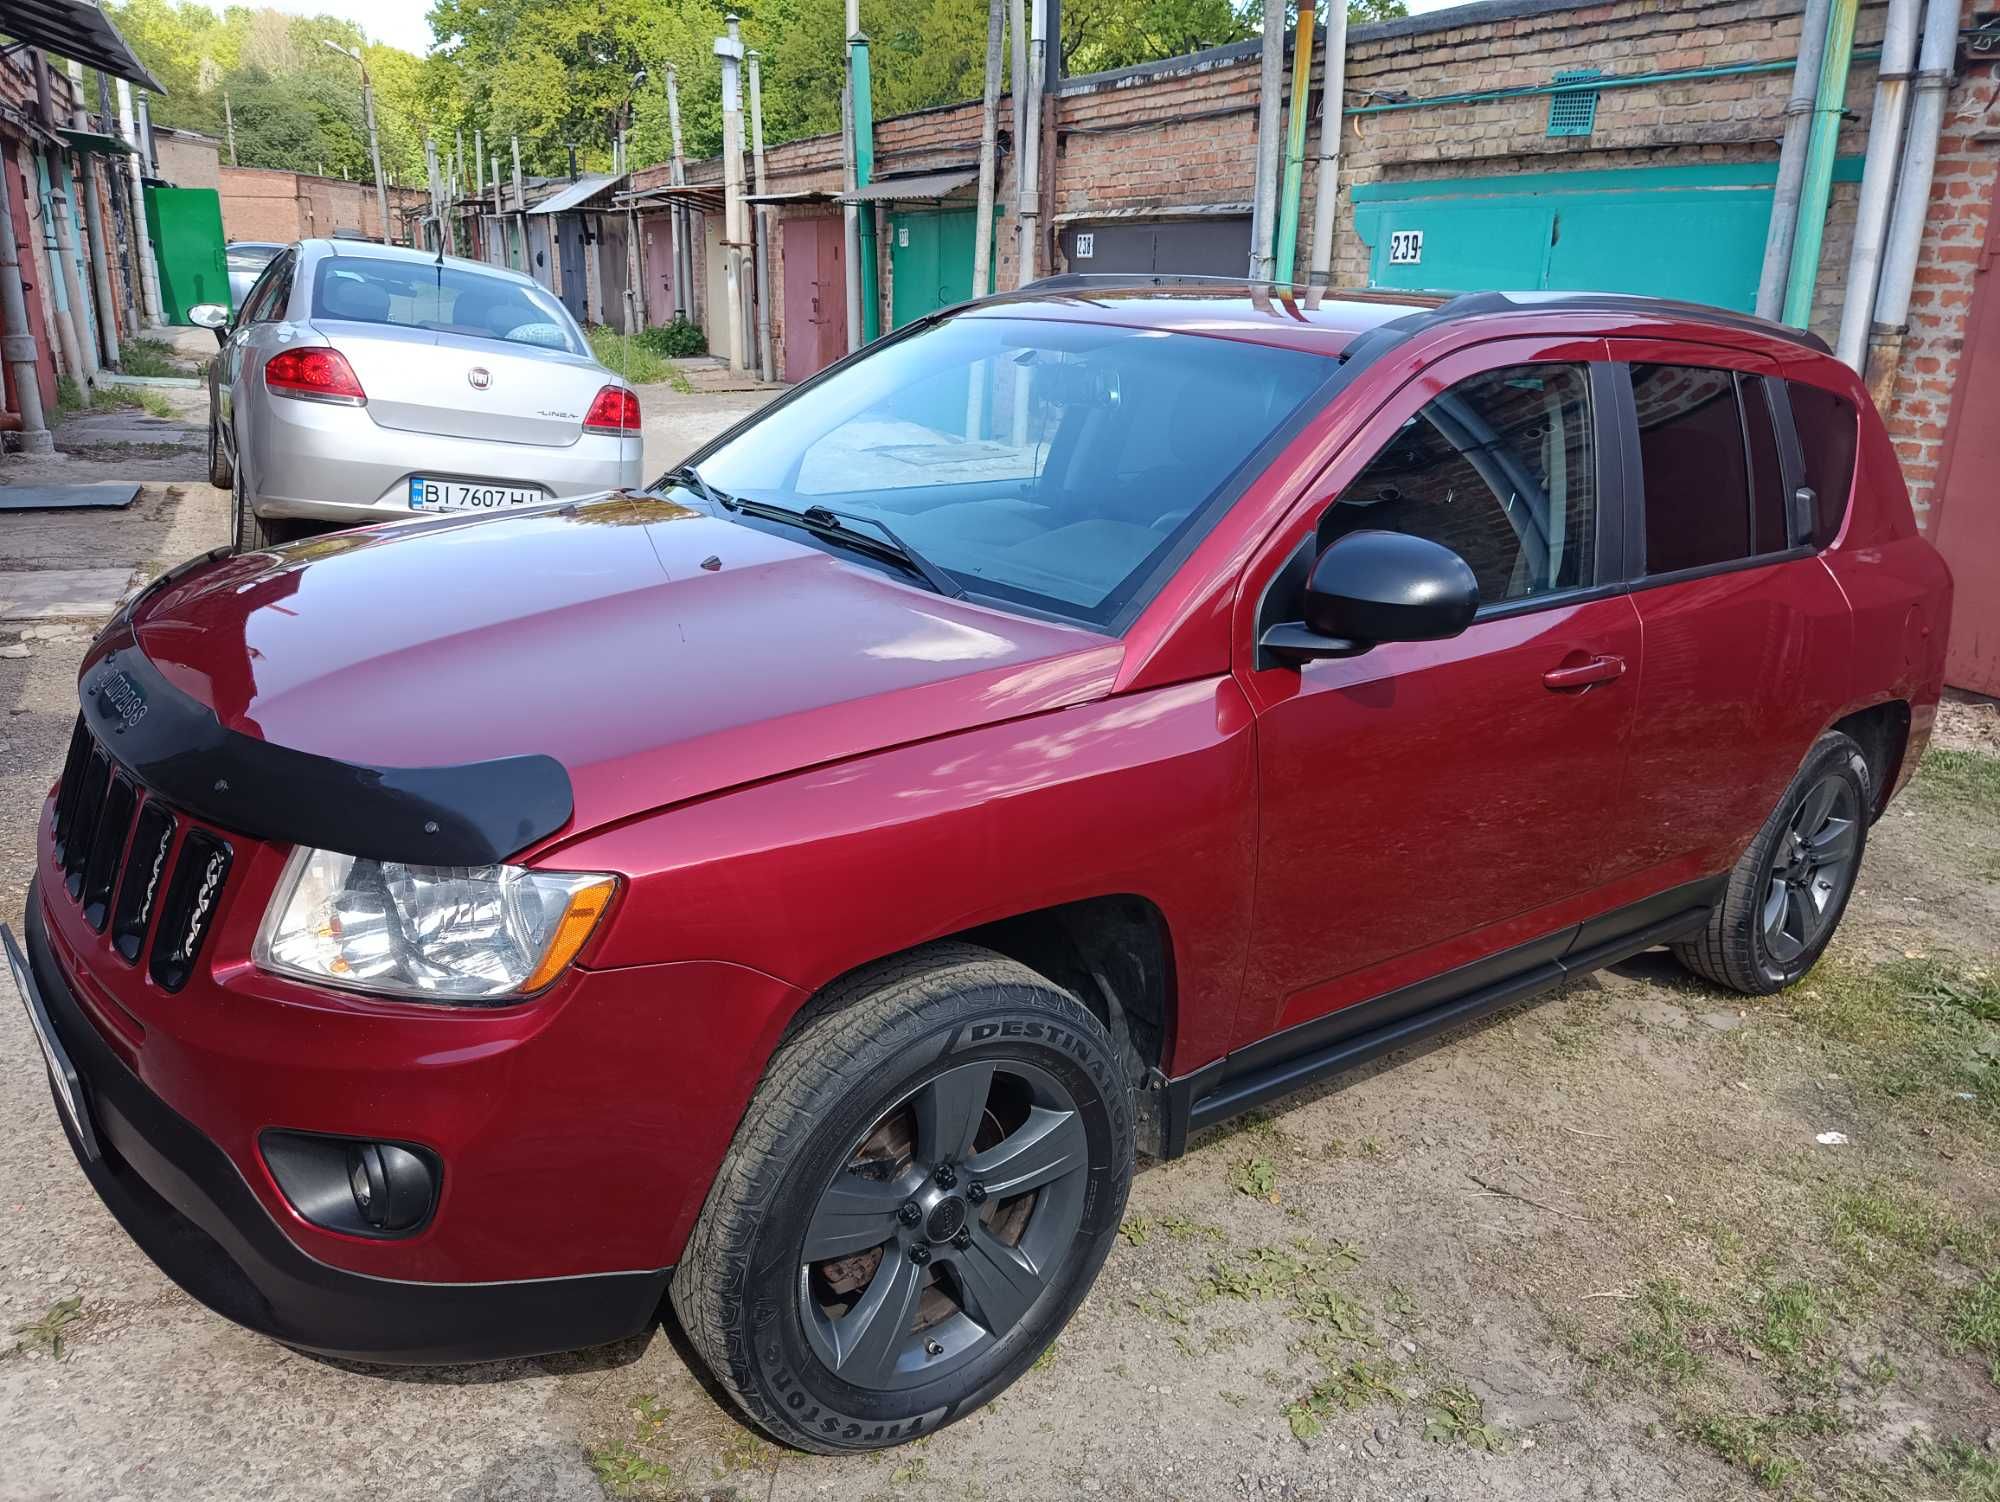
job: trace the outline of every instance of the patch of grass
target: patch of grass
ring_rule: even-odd
[[[1955,1351],[1973,1351],[1988,1358],[1990,1378],[2000,1387],[2000,1267],[1989,1271],[1977,1284],[1954,1297],[1946,1312],[1946,1337]]]
[[[169,344],[156,339],[137,336],[120,342],[117,374],[151,377],[173,377],[190,375],[191,371]]]
[[[1769,1355],[1785,1363],[1796,1363],[1806,1357],[1808,1346],[1827,1329],[1828,1321],[1814,1286],[1801,1279],[1796,1279],[1763,1291],[1758,1316],[1751,1332],[1752,1340]]]
[[[1975,751],[1933,747],[1924,754],[1910,789],[1919,806],[1932,810],[1966,809],[2000,810],[2000,758]]]
[[[923,1481],[929,1478],[927,1457],[917,1455],[894,1468],[890,1479],[892,1484],[899,1485]]]
[[[1909,1261],[1928,1262],[1947,1249],[1967,1265],[1976,1268],[2000,1255],[2000,1226],[1968,1222],[1950,1208],[1896,1186],[1876,1182],[1835,1196],[1828,1209],[1829,1230],[1834,1246],[1854,1262],[1876,1272]]]
[[[604,326],[592,325],[586,331],[594,357],[604,366],[635,384],[668,383],[682,394],[690,394],[692,387],[686,377],[661,354],[648,347],[643,336],[628,336]]]
[[[1927,1497],[1949,1496],[1956,1502],[2000,1502],[2000,1457],[1962,1437],[1954,1437],[1941,1442],[1927,1442],[1918,1447],[1914,1459],[1915,1467],[1927,1482],[1921,1494]]]
[[[1793,1445],[1797,1440],[1822,1438],[1840,1432],[1842,1422],[1831,1409],[1812,1407],[1772,1416],[1726,1415],[1704,1415],[1683,1420],[1682,1435],[1747,1472],[1764,1489],[1777,1489],[1798,1475],[1804,1465]]]
[[[1269,1157],[1258,1156],[1240,1160],[1230,1169],[1229,1182],[1239,1193],[1274,1204],[1279,1202],[1275,1165]]]
[[[73,377],[65,375],[58,378],[57,408],[60,414],[67,415],[83,409],[84,405],[80,389]]]
[[[635,1487],[661,1485],[671,1482],[673,1472],[666,1464],[648,1460],[621,1443],[601,1450],[592,1451],[587,1454],[588,1462],[602,1484],[619,1496],[630,1495]]]
[[[1355,1361],[1329,1372],[1302,1394],[1281,1406],[1280,1413],[1287,1420],[1293,1435],[1303,1443],[1323,1432],[1325,1418],[1334,1411],[1352,1411],[1381,1401],[1401,1408],[1409,1403],[1408,1395],[1398,1383],[1400,1371],[1389,1361]]]
[[[1502,1435],[1484,1421],[1482,1401],[1464,1384],[1443,1384],[1425,1397],[1429,1412],[1424,1431],[1424,1439],[1438,1443],[1463,1442],[1477,1449],[1497,1453],[1504,1447]]]
[[[82,1300],[79,1295],[57,1301],[37,1320],[16,1326],[13,1333],[22,1337],[13,1350],[18,1351],[41,1349],[53,1359],[61,1359],[66,1339],[65,1330],[83,1317],[81,1312]]]
[[[1671,1389],[1685,1385],[1703,1375],[1708,1363],[1694,1348],[1693,1340],[1703,1338],[1714,1317],[1711,1311],[1688,1297],[1675,1279],[1665,1278],[1649,1281],[1642,1290],[1642,1300],[1649,1317],[1647,1324],[1629,1334],[1617,1353],[1622,1362],[1655,1387]]]
[[[145,410],[148,414],[158,418],[171,419],[177,415],[174,407],[161,392],[149,388],[114,386],[100,392],[101,396],[112,403],[136,406]]]
[[[677,317],[665,326],[650,326],[640,331],[636,337],[641,346],[660,356],[678,358],[701,356],[707,353],[706,337],[701,328],[683,317]]]
[[[1218,1241],[1226,1238],[1221,1227],[1195,1220],[1179,1214],[1169,1214],[1160,1217],[1134,1216],[1121,1223],[1120,1235],[1129,1244],[1135,1246],[1144,1245],[1156,1231],[1181,1242],[1202,1238]]]

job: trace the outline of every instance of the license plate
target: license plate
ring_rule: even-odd
[[[412,477],[409,482],[409,504],[414,510],[491,511],[538,504],[547,499],[547,493],[539,487],[514,486]]]
[[[15,985],[53,1081],[59,1105],[87,1159],[93,1161],[100,1155],[79,1077],[54,1032],[29,967],[11,930],[0,924],[0,940]]]

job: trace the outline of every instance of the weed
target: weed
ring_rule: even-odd
[[[177,415],[173,406],[161,392],[147,388],[124,386],[113,386],[100,392],[100,396],[111,403],[138,406],[154,417],[171,420]]]
[[[58,412],[65,415],[81,410],[84,405],[80,389],[73,377],[66,375],[59,377],[57,402]]]
[[[2000,1384],[2000,1267],[1985,1275],[1976,1285],[1959,1293],[1952,1301],[1946,1316],[1946,1334],[1954,1350],[1976,1352],[1987,1357],[1991,1364],[1989,1369],[1996,1384]]]
[[[1800,1438],[1818,1438],[1839,1432],[1842,1423],[1833,1411],[1821,1408],[1807,1408],[1767,1417],[1710,1415],[1684,1420],[1682,1434],[1749,1473],[1759,1486],[1775,1490],[1801,1471],[1802,1463],[1785,1442]]]
[[[636,334],[636,341],[643,348],[654,354],[669,358],[681,358],[701,356],[707,353],[706,337],[701,328],[683,317],[677,317],[668,325],[647,327]]]
[[[1241,1160],[1231,1168],[1229,1182],[1239,1193],[1276,1204],[1280,1198],[1276,1186],[1276,1168],[1269,1157],[1258,1156]]]
[[[599,363],[635,384],[667,382],[683,395],[693,390],[686,377],[661,354],[650,348],[642,336],[628,336],[603,326],[593,325],[587,331],[592,353]]]
[[[670,1414],[666,1406],[649,1394],[644,1394],[635,1399],[631,1405],[637,1420],[635,1428],[641,1439],[656,1434],[666,1425]]]
[[[1878,1352],[1871,1356],[1861,1372],[1865,1380],[1872,1386],[1878,1389],[1886,1387],[1894,1380],[1897,1374],[1896,1369],[1885,1354]]]
[[[1497,1453],[1503,1448],[1503,1436],[1484,1421],[1482,1401],[1467,1387],[1457,1382],[1436,1387],[1426,1398],[1429,1412],[1424,1431],[1424,1439],[1438,1443],[1464,1442],[1476,1449]]]
[[[1397,1383],[1398,1369],[1388,1361],[1355,1361],[1329,1372],[1306,1392],[1282,1406],[1280,1412],[1286,1418],[1295,1437],[1304,1442],[1322,1433],[1324,1418],[1333,1411],[1358,1409],[1383,1400],[1400,1407],[1406,1405],[1409,1397]]]
[[[1247,1405],[1249,1401],[1247,1395],[1228,1390],[1218,1390],[1218,1397],[1230,1406],[1239,1410]]]
[[[1360,1145],[1360,1152],[1363,1157],[1374,1158],[1381,1155],[1382,1149],[1380,1141],[1372,1136],[1364,1139]]]
[[[927,1458],[921,1455],[917,1455],[893,1469],[890,1480],[893,1485],[900,1485],[923,1481],[929,1478]]]
[[[603,1450],[589,1452],[587,1458],[591,1468],[605,1486],[620,1496],[629,1495],[634,1487],[664,1484],[671,1480],[672,1470],[666,1464],[649,1460],[635,1453],[622,1443]]]
[[[54,1359],[62,1358],[67,1327],[81,1319],[81,1296],[74,1296],[60,1300],[51,1306],[39,1320],[16,1326],[14,1333],[23,1337],[15,1347],[16,1351],[40,1349]]]
[[[2000,809],[2000,758],[1978,752],[1934,747],[1924,754],[1911,788],[1915,800],[1920,807],[1939,810],[1960,809]]]
[[[1158,1228],[1176,1241],[1186,1241],[1198,1238],[1219,1241],[1225,1238],[1224,1230],[1216,1225],[1197,1221],[1178,1214],[1161,1216],[1157,1222]]]
[[[1814,1289],[1803,1280],[1793,1280],[1778,1287],[1764,1289],[1757,1323],[1751,1333],[1752,1340],[1768,1354],[1786,1363],[1796,1363],[1803,1357],[1810,1342],[1825,1331],[1828,1322]]]
[[[1141,1294],[1131,1301],[1132,1308],[1144,1317],[1186,1327],[1192,1322],[1187,1301],[1169,1291],[1159,1290]]]
[[[1698,1378],[1706,1368],[1705,1359],[1694,1350],[1689,1337],[1698,1334],[1713,1319],[1712,1312],[1687,1297],[1673,1278],[1651,1280],[1643,1287],[1642,1300],[1652,1319],[1651,1326],[1630,1332],[1620,1350],[1625,1361],[1656,1386],[1672,1389]]]
[[[1153,1222],[1148,1218],[1143,1216],[1128,1217],[1119,1227],[1119,1234],[1129,1245],[1137,1247],[1144,1244],[1150,1236]]]
[[[160,340],[140,337],[123,340],[119,347],[118,375],[160,377],[186,376],[191,373],[186,364],[175,352],[171,346]]]
[[[1058,1362],[1058,1345],[1053,1340],[1038,1356],[1031,1366],[1031,1370],[1038,1371],[1045,1371],[1053,1367]]]
[[[1936,1483],[1942,1483],[1950,1489],[1945,1495],[1967,1502],[2000,1502],[2000,1458],[1961,1437],[1953,1437],[1940,1443],[1926,1442],[1916,1450],[1915,1465],[1931,1483],[1923,1492],[1928,1496],[1939,1495]]]

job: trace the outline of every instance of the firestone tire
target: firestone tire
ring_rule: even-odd
[[[670,1291],[692,1347],[750,1418],[782,1443],[827,1454],[879,1449],[925,1435],[989,1402],[1033,1363],[1062,1329],[1097,1275],[1121,1223],[1134,1163],[1132,1099],[1106,1029],[1074,996],[1024,966],[977,946],[945,942],[861,970],[821,996],[775,1055],[718,1173]]]
[[[1859,745],[1843,732],[1829,731],[1819,738],[1778,804],[1733,870],[1705,929],[1693,939],[1672,947],[1678,961],[1696,975],[1747,995],[1769,995],[1795,983],[1813,967],[1831,941],[1851,895],[1865,849],[1875,794],[1874,776]]]

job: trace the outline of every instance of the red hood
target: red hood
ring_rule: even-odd
[[[333,534],[275,553],[243,553],[198,570],[142,602],[134,620],[140,646],[165,677],[212,709],[225,728],[284,746],[369,765],[423,767],[542,752],[564,763],[574,784],[575,812],[569,833],[760,778],[1105,695],[1114,683],[1123,648],[1103,636],[951,600],[795,542],[651,497],[615,496],[552,511]]]

